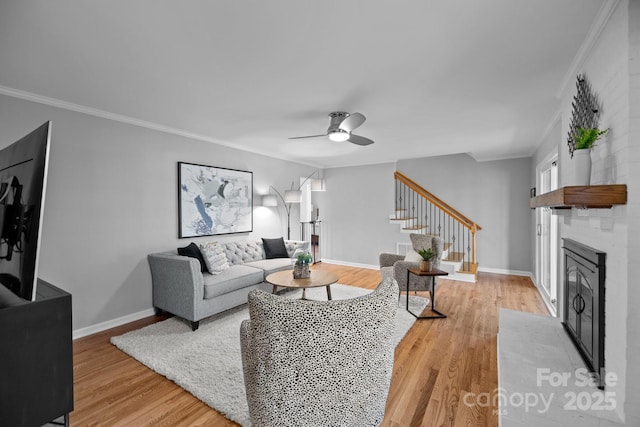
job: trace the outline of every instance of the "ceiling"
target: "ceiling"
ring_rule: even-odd
[[[101,114],[272,156],[325,168],[386,162],[407,158],[468,153],[479,161],[532,155],[558,111],[560,100],[556,97],[590,29],[607,0],[559,0],[357,1],[235,0],[141,1],[32,0],[0,2],[0,93],[33,94]],[[331,111],[362,112],[368,119],[355,133],[377,141],[366,147],[325,139],[291,140],[287,137],[325,133]]]

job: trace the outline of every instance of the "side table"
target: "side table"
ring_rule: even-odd
[[[436,276],[446,276],[449,274],[443,270],[433,269],[430,271],[422,271],[418,269],[407,269],[407,275],[406,290],[407,294],[406,303],[406,310],[418,319],[429,319],[446,318],[447,316],[435,309],[435,298]],[[409,302],[410,282],[411,274],[420,277],[431,277],[431,311],[437,314],[436,315],[424,316],[419,316],[409,310]]]

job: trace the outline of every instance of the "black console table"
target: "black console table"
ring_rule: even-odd
[[[37,285],[37,296],[35,301],[21,304],[0,309],[0,340],[3,344],[0,353],[0,424],[8,426],[40,426],[63,416],[65,421],[65,426],[69,426],[69,414],[73,409],[73,364],[71,295],[64,291],[40,279]]]

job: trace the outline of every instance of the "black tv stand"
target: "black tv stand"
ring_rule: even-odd
[[[38,280],[36,300],[0,309],[0,342],[4,343],[0,354],[0,424],[10,426],[40,426],[64,416],[64,425],[69,426],[69,414],[73,409],[73,361],[71,295],[64,291],[42,280]]]

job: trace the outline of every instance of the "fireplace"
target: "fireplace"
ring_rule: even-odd
[[[599,388],[604,389],[604,357],[605,315],[604,309],[605,301],[605,253],[569,239],[563,239],[564,258],[565,264],[564,291],[564,311],[562,324],[578,350],[589,370],[594,373]]]

